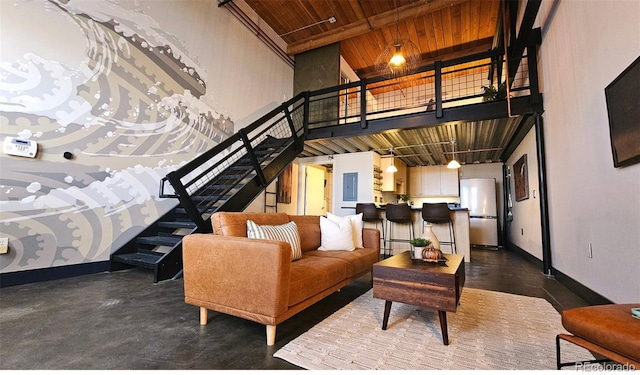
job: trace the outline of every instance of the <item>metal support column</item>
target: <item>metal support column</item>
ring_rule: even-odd
[[[546,166],[544,140],[543,120],[541,115],[538,111],[535,115],[536,122],[535,126],[536,136],[536,144],[538,163],[539,192],[541,221],[542,238],[543,272],[550,277],[552,274],[550,232],[548,202],[546,175]]]

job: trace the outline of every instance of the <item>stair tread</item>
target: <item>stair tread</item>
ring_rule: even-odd
[[[118,262],[147,268],[154,268],[156,263],[159,261],[163,254],[155,254],[148,252],[138,252],[132,253],[113,255],[113,259]]]
[[[148,236],[138,237],[137,240],[139,244],[159,245],[168,246],[174,246],[182,241],[183,236],[179,235],[165,234],[161,234],[156,236]]]
[[[168,221],[160,222],[157,224],[161,227],[168,228],[190,228],[188,229],[196,228],[196,224],[193,221],[189,220],[177,220],[173,221]]]

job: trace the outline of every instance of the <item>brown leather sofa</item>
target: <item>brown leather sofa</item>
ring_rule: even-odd
[[[236,316],[266,325],[267,345],[275,345],[275,326],[363,275],[372,271],[372,265],[380,260],[380,234],[377,229],[363,228],[363,247],[350,251],[318,251],[321,242],[320,216],[291,216],[284,213],[241,213],[219,212],[211,216],[214,234],[190,234],[183,239],[183,259],[185,302],[200,307],[200,325],[208,324],[208,309]],[[291,262],[291,245],[282,241],[247,239],[247,218],[259,225],[281,225],[292,221],[296,223],[301,238],[302,258]]]
[[[614,361],[630,369],[640,369],[640,319],[635,319],[631,313],[631,308],[640,307],[640,303],[636,304],[610,304],[581,307],[562,311],[562,325],[570,334],[560,334],[556,336],[557,369],[570,365],[574,366],[579,365],[583,367],[577,369],[585,369],[584,364]],[[561,359],[560,346],[561,339],[582,347],[605,358],[588,361],[563,363]]]

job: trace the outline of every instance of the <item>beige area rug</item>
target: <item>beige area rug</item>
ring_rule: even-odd
[[[559,313],[544,299],[469,288],[464,288],[460,303],[456,313],[447,313],[450,346],[443,345],[437,312],[401,303],[393,303],[386,332],[381,329],[385,301],[373,298],[371,290],[364,294],[277,351],[274,356],[306,369],[317,370],[341,369],[368,370],[376,369],[383,370],[434,370],[438,369],[457,370],[479,369],[488,370],[539,370],[556,368],[555,336],[559,333],[564,333]],[[594,359],[590,352],[561,340],[562,362]]]

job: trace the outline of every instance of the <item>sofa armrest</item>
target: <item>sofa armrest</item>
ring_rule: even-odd
[[[254,314],[275,317],[286,311],[288,306],[291,259],[291,247],[287,242],[251,239],[242,237],[233,237],[210,234],[191,234],[183,238],[183,269],[185,302],[203,307],[221,306],[226,310],[238,310]]]
[[[363,228],[363,246],[366,248],[376,249],[379,253],[380,249],[380,232],[378,229],[370,228]]]

